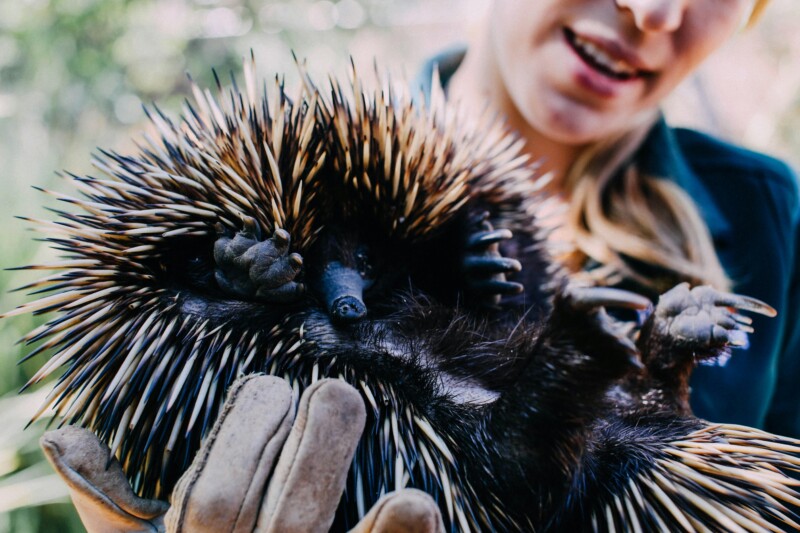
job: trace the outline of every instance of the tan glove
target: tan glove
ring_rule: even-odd
[[[206,532],[321,532],[329,529],[344,487],[348,470],[365,422],[364,404],[356,390],[341,380],[321,380],[305,390],[296,411],[291,389],[284,380],[269,376],[246,376],[234,382],[223,410],[188,471],[179,480],[171,496],[171,508],[166,502],[142,499],[135,495],[116,460],[107,468],[110,451],[94,434],[82,428],[68,427],[46,433],[40,441],[45,454],[69,487],[73,501],[89,533],[156,532],[183,533]],[[444,530],[436,503],[425,493],[409,489],[390,494],[380,500],[353,531],[357,533],[401,532],[438,533]]]

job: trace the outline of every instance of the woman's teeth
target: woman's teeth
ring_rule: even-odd
[[[576,42],[583,52],[589,56],[601,66],[606,68],[619,75],[626,75],[631,76],[636,74],[636,70],[632,67],[623,61],[618,60],[614,60],[593,44],[589,42],[581,41],[579,38]]]
[[[630,79],[641,74],[637,69],[625,61],[613,58],[600,48],[594,44],[569,31],[567,33],[568,40],[577,53],[588,63],[597,69],[613,78],[624,80]]]

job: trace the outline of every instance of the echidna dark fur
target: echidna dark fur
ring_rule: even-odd
[[[56,271],[30,287],[53,293],[7,314],[58,312],[57,316],[25,337],[27,343],[43,341],[28,357],[53,349],[55,353],[30,382],[64,369],[40,414],[52,405],[65,422],[87,425],[111,445],[140,495],[165,497],[188,464],[224,400],[227,387],[239,375],[261,371],[287,378],[299,391],[321,377],[341,377],[363,392],[369,418],[333,529],[350,527],[385,492],[409,485],[423,489],[439,501],[450,531],[488,530],[637,531],[684,529],[720,531],[798,528],[789,506],[799,503],[791,480],[781,471],[798,468],[799,443],[746,428],[704,423],[669,403],[671,389],[654,377],[620,380],[630,368],[630,351],[590,310],[579,309],[569,294],[557,295],[547,318],[536,320],[516,311],[474,314],[456,299],[459,245],[476,212],[489,210],[494,226],[514,229],[529,288],[551,285],[535,214],[542,201],[518,142],[486,116],[470,124],[437,93],[428,109],[417,109],[403,93],[364,90],[355,76],[347,92],[333,80],[325,97],[310,83],[292,99],[280,84],[258,94],[251,64],[246,67],[244,93],[235,88],[218,99],[194,86],[195,101],[176,124],[157,110],[150,116],[158,132],[132,157],[104,151],[94,162],[105,178],[70,176],[82,197],[57,196],[81,212],[63,212],[58,222],[36,221],[66,258],[53,265],[28,267]],[[272,242],[258,253],[269,255],[282,246],[297,254],[274,262],[276,271],[262,279],[286,281],[257,287],[234,271],[220,272],[218,257],[235,249],[238,244]],[[358,271],[368,316],[351,315],[325,281],[332,263]],[[663,361],[668,343],[656,328],[640,344],[653,361]],[[657,406],[642,400],[653,385]],[[624,398],[610,408],[607,398]]]

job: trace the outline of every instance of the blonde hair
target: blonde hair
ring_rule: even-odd
[[[746,26],[751,28],[760,18],[769,1],[770,0],[755,0],[754,6],[752,11],[748,19]]]
[[[642,173],[633,157],[658,117],[652,115],[643,118],[635,128],[617,137],[591,146],[585,150],[572,166],[566,178],[564,191],[570,200],[564,230],[569,245],[559,258],[576,277],[583,277],[596,284],[614,284],[627,277],[657,292],[663,292],[679,281],[688,281],[693,284],[710,284],[722,290],[729,290],[731,284],[716,254],[710,233],[695,204],[686,192],[665,176],[649,176]],[[752,27],[762,15],[770,0],[755,0],[746,27]],[[598,267],[584,270],[589,260],[599,263]]]
[[[630,278],[655,291],[662,292],[683,280],[695,284],[710,284],[723,290],[729,289],[730,283],[717,257],[708,228],[688,194],[665,176],[649,176],[641,173],[633,157],[657,118],[649,115],[634,129],[614,139],[596,144],[586,149],[572,166],[565,183],[569,204],[564,228],[569,250],[559,258],[577,277],[587,277],[594,284],[614,284],[624,278]],[[583,271],[589,258],[602,266]]]

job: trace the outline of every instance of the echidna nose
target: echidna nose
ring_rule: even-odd
[[[364,303],[356,297],[350,295],[346,295],[339,298],[334,301],[330,310],[332,318],[339,323],[351,323],[356,322],[363,318],[367,313],[367,309]]]
[[[359,272],[337,261],[327,263],[320,277],[314,284],[322,297],[325,306],[332,321],[338,325],[345,325],[354,323],[364,318],[367,313],[367,308],[363,300],[363,291],[368,282],[361,276]]]

